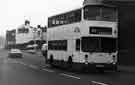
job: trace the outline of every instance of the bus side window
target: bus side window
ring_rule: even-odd
[[[76,39],[76,51],[80,51],[80,39]]]

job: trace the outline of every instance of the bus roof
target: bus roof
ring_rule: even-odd
[[[107,7],[117,7],[118,6],[113,5],[106,2],[109,2],[109,0],[84,0],[84,2],[83,2],[83,7],[87,6],[87,5],[91,5],[91,6],[99,6],[99,5],[107,6]],[[110,1],[111,1],[111,0]]]
[[[82,9],[81,7],[79,8],[74,9],[64,12],[54,15],[53,15],[49,17],[48,18],[48,19],[51,18],[61,15],[63,15],[77,10]]]

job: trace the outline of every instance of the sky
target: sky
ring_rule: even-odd
[[[84,0],[0,0],[0,37],[1,35],[4,36],[6,32],[6,30],[8,30],[15,29],[24,23],[24,20],[28,19],[29,20],[30,20],[32,26],[35,26],[39,24],[43,26],[47,24],[47,18],[50,16],[61,13],[66,12],[70,10],[71,10],[82,7],[83,1]]]

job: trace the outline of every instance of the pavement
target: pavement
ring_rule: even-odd
[[[122,65],[118,66],[119,71],[127,72],[131,72],[135,73],[135,66],[131,66]]]

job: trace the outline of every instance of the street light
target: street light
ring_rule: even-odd
[[[45,26],[43,27],[41,27],[41,39],[43,42],[45,36],[46,39],[47,37],[46,33],[47,31],[47,27]],[[46,35],[43,34],[44,32],[45,34]]]
[[[34,48],[34,51],[36,51],[36,34],[37,28],[34,28],[33,30],[33,34],[34,46],[33,44]]]

